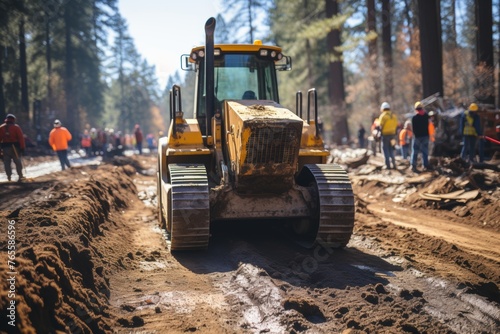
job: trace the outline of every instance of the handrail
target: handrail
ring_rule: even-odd
[[[317,93],[315,88],[312,88],[308,90],[308,97],[307,116],[307,123],[310,124],[310,117],[311,99],[311,95],[313,95],[314,99],[314,113],[315,129],[316,131],[315,136],[318,137],[319,133],[318,115],[317,106]]]
[[[173,135],[177,134],[176,133],[175,116],[175,114],[173,106],[173,94],[172,90],[169,90],[169,106],[170,116],[170,120],[173,121]]]
[[[170,101],[170,116],[172,121],[173,119],[173,135],[177,134],[176,133],[176,120],[177,116],[182,116],[181,92],[181,88],[177,85],[173,85],[172,88],[169,93]]]
[[[303,98],[302,97],[302,93],[301,91],[297,91],[296,94],[296,115],[298,115],[301,119],[302,117],[302,102]]]

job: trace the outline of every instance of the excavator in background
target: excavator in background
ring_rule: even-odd
[[[465,110],[464,108],[446,108],[442,98],[436,93],[420,101],[428,112],[433,111],[435,116],[434,121],[436,130],[435,133],[435,141],[432,154],[434,156],[459,156],[462,146],[462,135],[459,128],[460,118]],[[477,112],[480,118],[484,137],[484,153],[487,158],[493,157],[495,153],[500,152],[500,110],[495,109],[493,105],[476,103],[480,109]]]
[[[242,220],[250,222],[256,220],[268,222],[281,221],[284,232],[306,247],[340,248],[346,246],[353,232],[355,206],[351,183],[346,172],[338,165],[325,163],[330,152],[325,149],[318,122],[316,89],[310,89],[307,94],[307,115],[302,115],[302,92],[297,92],[295,113],[280,104],[276,71],[291,70],[291,58],[283,55],[280,47],[264,45],[259,41],[249,44],[214,44],[215,19],[210,17],[205,26],[206,45],[192,48],[191,54],[181,57],[182,68],[196,71],[195,100],[193,118],[186,118],[182,109],[181,88],[175,84],[170,91],[170,109],[171,123],[167,136],[160,138],[158,148],[158,204],[160,224],[167,231],[172,251],[208,248],[211,223],[218,221],[230,222]]]

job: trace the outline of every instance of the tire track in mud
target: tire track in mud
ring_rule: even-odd
[[[481,258],[470,258],[466,252],[443,240],[419,234],[414,230],[384,222],[374,214],[360,213],[357,217],[355,236],[344,250],[304,249],[284,238],[280,228],[268,229],[260,225],[239,227],[235,224],[214,227],[208,250],[201,252],[188,252],[168,253],[164,241],[152,242],[153,237],[160,238],[155,222],[138,220],[131,228],[139,238],[136,246],[142,249],[123,274],[129,279],[121,282],[123,290],[115,290],[119,295],[115,304],[124,321],[118,322],[115,331],[127,333],[127,326],[134,326],[133,317],[142,319],[142,324],[136,324],[136,330],[158,332],[167,329],[173,333],[200,331],[204,333],[233,333],[280,332],[337,333],[350,330],[354,332],[419,333],[494,333],[499,324],[498,303],[486,297],[495,295],[494,270],[490,261],[481,267]],[[134,260],[145,262],[145,258],[150,257],[149,266],[139,267]],[[144,210],[139,210],[134,214],[143,216]],[[133,290],[138,283],[141,287],[139,292]],[[155,233],[146,234],[144,228]]]
[[[420,295],[425,298],[423,309],[431,316],[446,324],[451,330],[457,333],[495,333],[500,321],[500,309],[498,303],[489,300],[485,297],[476,294],[466,284],[430,275],[413,268],[414,260],[410,261],[404,257],[394,256],[388,256],[386,251],[380,248],[378,241],[362,236],[354,236],[350,244],[385,258],[388,262],[400,265],[406,269],[396,272],[386,279],[390,282],[385,286],[390,290],[406,299],[411,295]],[[376,268],[368,267],[364,269],[375,272]]]
[[[315,250],[305,250],[278,238],[266,238],[235,240],[229,243],[238,246],[226,246],[214,240],[226,257],[239,264],[240,269],[251,264],[260,277],[266,278],[281,290],[281,301],[274,297],[274,307],[265,306],[273,310],[281,310],[281,323],[288,329],[292,328],[312,329],[324,332],[334,329],[350,328],[397,331],[414,328],[418,331],[473,333],[495,333],[500,320],[499,308],[494,296],[496,286],[487,282],[461,281],[451,277],[442,277],[420,271],[414,267],[420,261],[426,262],[426,253],[400,254],[394,246],[389,252],[381,247],[385,241],[356,234],[347,248],[329,253],[325,251],[320,257]],[[438,257],[431,260],[432,266],[439,266],[442,260]],[[455,272],[458,264],[450,263],[448,271]],[[351,311],[360,308],[360,302],[362,312],[350,317]],[[305,307],[286,308],[287,303],[291,305],[309,305]],[[244,287],[232,284],[232,288],[244,292]],[[419,238],[418,234],[411,233],[417,244]],[[398,313],[405,321],[396,320]],[[343,305],[337,309],[331,305]],[[258,298],[254,298],[254,303],[258,304]],[[319,322],[310,319],[324,319]],[[232,238],[226,235],[222,239]],[[312,308],[320,311],[311,312]]]

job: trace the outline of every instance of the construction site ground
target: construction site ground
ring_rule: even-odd
[[[25,183],[0,182],[0,234],[1,311],[0,332],[13,333],[401,333],[498,333],[500,326],[500,161],[494,159],[472,168],[459,159],[433,159],[434,171],[417,174],[411,172],[407,162],[398,158],[398,170],[386,170],[380,155],[362,159],[363,151],[332,154],[332,160],[346,167],[352,181],[356,202],[355,232],[346,248],[338,250],[322,248],[304,249],[286,237],[278,223],[240,221],[212,226],[210,245],[206,251],[170,253],[164,231],[159,229],[156,201],[156,156],[115,157],[99,164],[81,165],[28,179]],[[9,237],[10,225],[15,229],[15,253],[8,253]],[[35,165],[52,158],[32,158],[28,163]],[[12,299],[15,303],[14,321],[8,317]]]

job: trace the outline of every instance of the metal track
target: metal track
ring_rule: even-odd
[[[171,210],[172,224],[170,236],[171,242],[171,250],[181,250],[204,249],[208,247],[210,227],[209,188],[206,170],[204,165],[190,164],[170,164],[168,166],[172,192],[171,201],[168,209]]]
[[[310,184],[314,183],[318,193],[313,197],[317,197],[319,208],[318,214],[313,219],[318,219],[318,229],[314,242],[304,246],[311,247],[315,245],[319,245],[328,248],[340,248],[346,246],[349,241],[353,231],[354,223],[354,197],[351,183],[345,170],[337,164],[309,164],[304,166],[304,168],[301,173]]]

